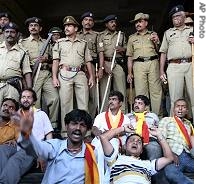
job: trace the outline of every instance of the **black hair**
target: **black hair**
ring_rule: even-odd
[[[135,133],[128,135],[125,142],[126,145],[130,137],[135,136],[141,137],[140,138],[142,142],[142,146],[144,142],[143,141],[143,137],[136,133]]]
[[[22,90],[20,96],[20,100],[22,96],[22,94],[24,91],[28,91],[32,93],[33,101],[36,102],[37,100],[37,95],[35,91],[31,88],[26,88]]]
[[[119,100],[119,102],[123,102],[124,101],[124,97],[122,93],[119,91],[112,91],[109,93],[109,97],[117,96]]]
[[[92,128],[93,122],[91,116],[84,110],[78,109],[73,109],[73,110],[65,115],[64,121],[67,126],[70,122],[70,121],[77,122],[84,121],[87,126],[88,131],[89,130]]]
[[[2,106],[5,101],[12,101],[15,105],[15,110],[17,111],[19,108],[19,104],[15,99],[11,98],[4,98],[1,105]]]
[[[150,101],[146,96],[142,95],[138,95],[134,98],[134,102],[136,99],[141,99],[144,103],[146,106],[150,105]]]

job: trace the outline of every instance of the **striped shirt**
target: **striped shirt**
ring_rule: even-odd
[[[110,157],[106,156],[105,158],[107,161],[111,171],[110,176],[110,183],[119,184],[151,184],[151,176],[157,173],[155,165],[156,165],[156,160],[151,160],[153,161],[147,160],[143,160],[135,158],[135,157],[123,155],[118,155],[118,151],[114,151],[114,152]]]

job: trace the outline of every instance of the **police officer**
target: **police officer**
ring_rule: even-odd
[[[126,46],[126,38],[124,33],[122,32],[120,36],[119,41],[118,47],[116,47],[116,43],[118,35],[117,26],[117,16],[115,15],[107,15],[109,16],[105,17],[104,21],[106,28],[103,32],[100,33],[99,42],[100,65],[99,69],[100,85],[101,99],[103,102],[106,85],[107,87],[108,76],[112,73],[113,85],[113,89],[119,91],[123,94],[124,97],[126,97],[126,79],[125,72],[123,67],[126,65],[126,61],[124,57],[125,56]],[[116,54],[115,63],[112,71],[111,73],[111,64],[113,56],[115,50],[116,48]],[[126,110],[126,100],[124,100],[124,102],[121,108],[121,109],[125,114]],[[107,110],[108,108],[108,100],[106,96],[104,108],[103,110]],[[107,94],[109,94],[111,85],[110,84],[108,89]]]
[[[26,20],[25,23],[28,27],[29,33],[30,31],[30,36],[26,38],[19,41],[21,45],[27,49],[29,53],[30,59],[30,63],[32,70],[33,68],[35,63],[38,59],[42,64],[40,70],[41,71],[37,74],[38,76],[36,81],[32,80],[34,81],[33,87],[36,93],[38,98],[36,104],[35,104],[37,108],[43,107],[42,106],[42,97],[43,97],[45,101],[48,108],[49,113],[49,117],[52,123],[53,128],[57,127],[58,118],[59,98],[58,92],[57,88],[54,88],[52,82],[52,78],[51,69],[48,62],[49,62],[48,55],[48,48],[46,51],[44,55],[40,57],[40,52],[46,40],[41,38],[42,37],[38,34],[41,32],[42,28],[42,20],[39,18],[35,17],[31,17]]]
[[[59,92],[60,98],[61,110],[62,136],[66,137],[66,132],[64,120],[65,115],[73,109],[73,96],[74,92],[77,102],[77,106],[79,109],[83,109],[88,111],[89,91],[89,86],[90,88],[94,85],[92,70],[90,61],[92,60],[86,41],[78,38],[77,35],[79,24],[72,16],[66,16],[63,20],[64,30],[66,38],[59,39],[53,48],[53,65],[52,69],[53,73],[53,83],[54,87],[60,87]],[[88,72],[88,80],[85,71],[85,66]]]
[[[161,82],[159,78],[159,68],[158,51],[160,42],[157,33],[150,31],[147,29],[149,17],[149,14],[139,13],[135,15],[135,19],[130,22],[135,24],[135,27],[137,32],[131,35],[128,40],[127,49],[126,55],[128,56],[128,74],[127,79],[128,83],[131,83],[134,77],[135,91],[136,95],[144,95],[150,97],[152,113],[153,112],[158,115],[160,110],[162,95],[162,89]]]
[[[62,35],[62,29],[58,27],[52,27],[49,31],[49,33],[52,33],[52,38],[51,42],[52,40],[51,44],[54,45],[58,39],[60,39]]]
[[[10,22],[11,18],[9,14],[5,12],[1,12],[3,13],[0,13],[0,43],[3,42],[4,39],[3,34],[2,28],[7,24]]]
[[[17,44],[18,30],[19,32],[18,26],[14,23],[11,22],[7,24],[2,29],[5,40],[0,45],[0,99],[0,103],[1,105],[3,99],[6,98],[13,98],[18,101],[19,99],[19,95],[18,90],[20,91],[22,88],[22,80],[23,78],[26,82],[24,87],[31,87],[32,85],[31,74],[31,70],[29,60],[29,56],[25,49],[24,49],[19,45]]]
[[[82,27],[81,31],[79,31],[77,35],[78,37],[87,41],[88,47],[90,51],[91,57],[92,55],[92,61],[91,61],[93,76],[95,80],[96,74],[95,76],[96,68],[96,63],[98,63],[98,41],[99,33],[95,31],[93,31],[94,21],[94,16],[92,12],[85,12],[81,17],[82,23]],[[89,104],[88,104],[90,116],[91,114],[92,118],[94,118],[96,114],[96,110],[98,102],[97,101],[97,95],[100,95],[96,93],[96,85],[95,85],[90,89],[89,90]]]
[[[160,77],[163,82],[168,81],[169,92],[171,101],[171,107],[170,116],[172,116],[173,112],[172,110],[174,106],[174,102],[178,99],[183,97],[184,86],[186,85],[187,92],[191,103],[192,110],[193,112],[194,100],[194,93],[192,81],[193,81],[192,76],[192,48],[191,48],[194,41],[194,37],[189,35],[193,32],[193,28],[185,25],[185,20],[186,16],[185,15],[184,8],[182,5],[178,5],[173,7],[169,13],[169,14],[172,19],[173,25],[174,27],[169,29],[165,31],[161,47],[160,48],[161,55],[160,60]],[[164,68],[166,60],[168,60],[168,66],[165,74]]]

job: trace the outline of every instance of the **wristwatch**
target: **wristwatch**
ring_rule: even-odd
[[[103,65],[102,67],[98,67],[101,68],[103,71],[104,69]]]

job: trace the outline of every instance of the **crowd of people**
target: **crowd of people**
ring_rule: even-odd
[[[48,39],[43,39],[40,35],[43,27],[42,20],[37,17],[28,18],[25,23],[30,35],[24,39],[19,31],[19,27],[12,21],[8,13],[0,13],[0,72],[0,179],[0,183],[7,184],[13,184],[18,183],[23,175],[36,163],[44,174],[42,183],[68,183],[103,184],[116,183],[170,184],[174,183],[185,184],[193,184],[192,180],[186,176],[185,172],[194,173],[194,122],[190,121],[194,112],[193,61],[194,34],[191,20],[186,18],[183,5],[177,5],[170,10],[169,15],[173,23],[173,27],[165,31],[161,42],[156,32],[148,30],[149,15],[145,13],[138,13],[130,22],[135,25],[136,32],[127,38],[124,32],[117,30],[118,21],[116,15],[109,15],[104,18],[105,30],[101,32],[93,31],[95,15],[91,12],[85,12],[81,17],[82,30],[79,30],[80,24],[73,16],[66,16],[63,20],[64,31],[58,27],[51,27]],[[170,106],[167,117],[162,116],[163,85],[167,85],[168,89]],[[127,89],[130,85],[129,93],[131,100],[127,97]],[[61,137],[57,139],[54,134],[60,133]]]

